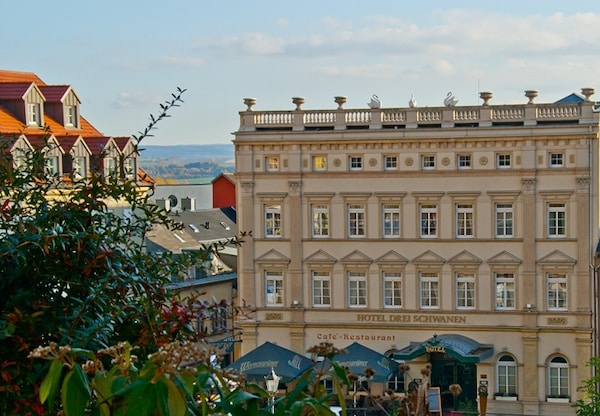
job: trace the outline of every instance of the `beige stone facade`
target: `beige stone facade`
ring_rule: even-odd
[[[354,341],[411,364],[405,382],[418,376],[423,363],[440,361],[431,381],[463,383],[464,399],[476,399],[480,382],[489,385],[488,410],[527,414],[570,414],[579,380],[590,376],[585,363],[594,352],[595,291],[593,262],[598,237],[599,117],[588,97],[563,103],[457,107],[343,109],[343,99],[335,110],[304,110],[299,99],[293,111],[254,111],[250,99],[247,110],[240,112],[240,129],[235,133],[238,230],[252,231],[253,237],[238,250],[239,298],[258,308],[252,318],[238,321],[243,333],[242,354],[269,340],[301,353],[324,340],[343,348]],[[463,350],[469,345],[479,346],[472,351]],[[443,367],[453,368],[451,376]]]

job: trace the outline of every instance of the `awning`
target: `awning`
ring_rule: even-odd
[[[398,351],[393,353],[393,359],[398,360],[409,361],[417,357],[426,353],[433,353],[437,352],[446,354],[455,358],[461,362],[470,363],[478,363],[490,357],[494,354],[493,345],[487,344],[481,344],[474,340],[464,336],[456,334],[444,334],[437,335],[423,342],[411,342],[410,345]]]
[[[345,348],[346,353],[335,355],[332,360],[342,367],[346,367],[354,374],[358,376],[365,376],[365,368],[371,368],[375,373],[371,380],[377,382],[384,382],[389,378],[390,374],[397,372],[399,364],[393,360],[380,353],[355,342]]]
[[[278,376],[282,377],[281,381],[286,383],[297,377],[314,366],[310,359],[293,351],[279,346],[270,342],[266,342],[240,358],[228,366],[227,369],[234,370],[241,374],[246,374],[249,380],[263,380],[273,369]]]

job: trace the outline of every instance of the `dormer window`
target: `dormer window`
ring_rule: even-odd
[[[78,119],[77,108],[76,106],[66,106],[65,109],[65,126],[68,127],[75,127],[75,128],[79,127]]]
[[[59,167],[58,162],[58,157],[52,156],[50,156],[46,158],[46,171],[47,175],[51,176],[55,176],[58,175],[58,171]]]
[[[27,117],[28,125],[33,126],[42,126],[41,119],[41,108],[39,103],[28,103],[28,112]]]

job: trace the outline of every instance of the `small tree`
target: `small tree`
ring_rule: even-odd
[[[600,415],[600,357],[593,357],[588,361],[587,366],[591,367],[593,375],[591,378],[582,380],[580,385],[578,386],[577,391],[583,394],[583,398],[577,400],[573,405],[576,410],[576,414],[579,416],[593,416]]]

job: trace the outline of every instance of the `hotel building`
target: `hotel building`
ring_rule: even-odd
[[[597,322],[596,251],[599,223],[599,117],[590,87],[554,103],[535,103],[536,91],[527,91],[522,105],[492,105],[492,93],[482,93],[480,106],[457,106],[389,108],[344,108],[346,97],[334,97],[338,109],[306,110],[303,97],[294,97],[295,110],[255,111],[255,99],[246,99],[235,140],[238,230],[253,232],[253,237],[240,247],[238,257],[239,299],[256,307],[256,313],[237,322],[243,333],[242,354],[270,340],[300,353],[325,340],[342,348],[356,341],[410,366],[409,372],[393,376],[386,386],[403,392],[427,362],[432,365],[431,384],[446,392],[450,384],[462,385],[460,400],[476,402],[481,385],[488,389],[487,411],[520,414],[574,414],[571,404],[578,398],[578,383],[592,374],[585,363],[598,352]],[[452,401],[441,394],[445,408]]]

